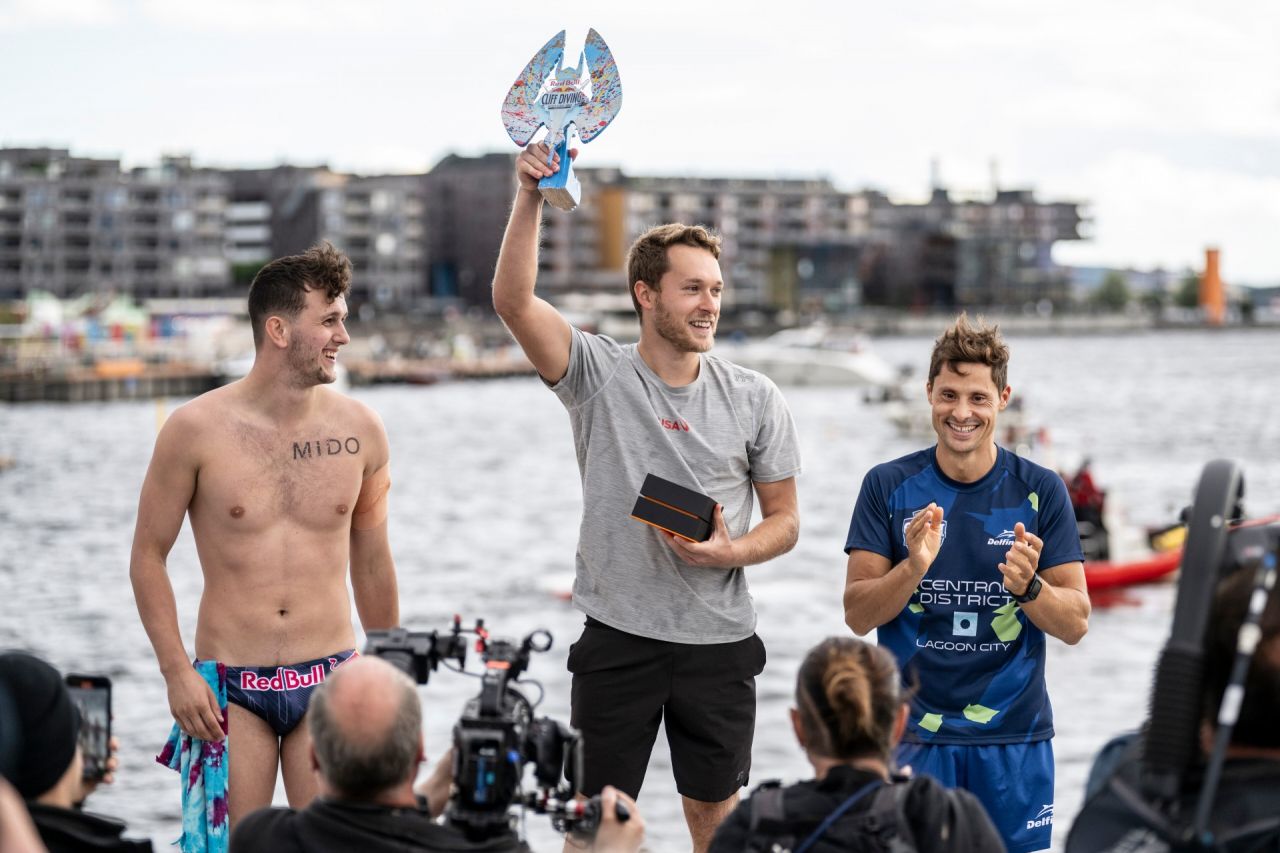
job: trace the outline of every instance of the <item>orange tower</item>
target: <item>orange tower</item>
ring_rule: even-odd
[[[1206,321],[1212,326],[1222,326],[1225,315],[1225,300],[1223,286],[1219,271],[1219,249],[1215,247],[1206,248],[1205,269],[1200,281],[1199,296],[1199,305],[1203,310]]]

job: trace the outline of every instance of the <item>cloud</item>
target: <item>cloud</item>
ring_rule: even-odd
[[[123,17],[118,5],[108,0],[8,0],[0,5],[0,32],[19,32],[58,27],[92,27],[112,23]]]
[[[1151,152],[1124,150],[1113,153],[1082,173],[1053,181],[1055,189],[1069,182],[1090,197],[1097,239],[1088,243],[1060,244],[1054,257],[1065,263],[1181,267],[1201,268],[1205,247],[1215,246],[1221,248],[1223,278],[1234,284],[1280,284],[1275,261],[1275,232],[1280,219],[1280,177],[1256,177],[1221,169],[1185,167]]]

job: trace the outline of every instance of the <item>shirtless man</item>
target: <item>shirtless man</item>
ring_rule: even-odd
[[[179,631],[175,599],[165,560],[188,514],[205,580],[195,635],[195,657],[227,664],[230,820],[271,803],[279,764],[291,807],[304,807],[316,794],[304,716],[311,691],[328,672],[354,654],[355,641],[346,582],[348,563],[360,622],[367,631],[398,625],[397,584],[387,536],[388,442],[380,417],[364,404],[322,386],[335,380],[337,351],[350,341],[345,325],[351,268],[348,259],[331,245],[323,244],[303,254],[271,261],[257,274],[249,290],[249,311],[256,347],[254,367],[244,379],[207,393],[174,411],[160,432],[141,493],[130,570],[137,606],[166,681],[171,714],[185,733],[206,740],[221,740],[221,713],[213,692],[193,667]]]

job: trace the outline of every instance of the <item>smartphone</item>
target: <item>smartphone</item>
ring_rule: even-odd
[[[106,676],[96,675],[68,674],[65,679],[72,700],[79,709],[81,721],[79,733],[79,741],[83,762],[83,777],[87,780],[99,781],[106,775],[111,733],[111,682]]]

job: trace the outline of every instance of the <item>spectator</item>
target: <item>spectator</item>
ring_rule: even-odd
[[[0,705],[11,709],[0,723],[0,729],[17,731],[17,746],[8,779],[26,801],[34,825],[51,853],[70,851],[152,851],[151,841],[124,839],[125,823],[81,810],[83,803],[99,783],[82,778],[83,763],[78,742],[80,717],[58,671],[40,659],[21,653],[0,654],[0,689],[22,700]],[[111,783],[117,762],[113,755],[107,762],[108,775],[101,781]],[[111,753],[117,750],[113,739]]]
[[[1005,850],[1001,837],[976,797],[964,789],[947,789],[930,776],[908,778],[892,774],[892,755],[906,725],[909,707],[901,693],[899,671],[892,656],[884,649],[853,638],[830,638],[811,650],[800,667],[796,686],[796,707],[790,711],[795,734],[813,769],[816,778],[783,788],[774,783],[764,783],[725,820],[712,841],[711,853],[738,853],[745,850],[808,850],[818,853],[873,850],[917,850],[923,853],[988,853]]]

